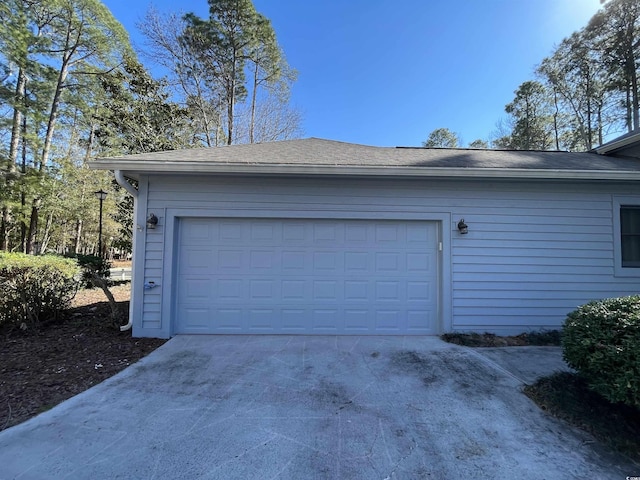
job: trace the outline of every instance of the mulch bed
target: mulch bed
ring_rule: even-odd
[[[525,386],[524,391],[541,409],[589,433],[604,444],[625,455],[640,466],[640,410],[620,403],[613,404],[598,394],[589,389],[586,383],[578,374],[563,372],[538,379],[534,384]]]
[[[560,346],[561,342],[561,332],[558,330],[544,330],[540,331],[534,331],[511,336],[501,336],[490,333],[446,333],[441,335],[441,339],[447,342],[470,347],[497,347],[520,346]]]
[[[16,330],[0,333],[0,430],[16,425],[95,385],[112,376],[151,352],[167,341],[162,339],[132,338],[131,331],[121,332],[113,326],[110,316],[111,311],[103,293],[99,289],[80,291],[71,309],[60,324],[47,326],[36,332],[24,332]],[[112,289],[121,310],[128,311],[128,286],[119,286]]]

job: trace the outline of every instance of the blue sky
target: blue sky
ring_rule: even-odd
[[[290,65],[298,70],[299,78],[293,89],[292,102],[304,115],[304,136],[381,146],[419,146],[435,128],[446,127],[460,134],[465,145],[478,138],[489,139],[499,120],[506,117],[503,107],[513,99],[514,92],[522,82],[533,78],[535,66],[564,38],[585,25],[601,5],[597,0],[253,0],[257,10],[270,19]],[[129,32],[134,45],[142,44],[142,39],[135,26],[151,3],[161,12],[192,11],[205,18],[208,14],[207,0],[154,0],[102,0]]]

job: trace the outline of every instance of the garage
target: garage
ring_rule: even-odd
[[[438,223],[429,221],[385,220],[222,218],[178,218],[176,250],[174,333],[245,334],[372,334],[423,335],[438,333]]]

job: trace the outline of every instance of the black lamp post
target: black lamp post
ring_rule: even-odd
[[[102,258],[103,254],[102,253],[102,232],[103,214],[102,216],[103,208],[103,201],[107,198],[107,193],[101,189],[98,191],[94,192],[95,196],[99,200],[100,204],[99,211],[99,229],[98,246],[99,254],[98,256]]]

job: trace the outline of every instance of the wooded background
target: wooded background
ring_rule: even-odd
[[[272,141],[301,137],[302,114],[290,105],[289,94],[298,74],[289,66],[269,20],[255,10],[251,0],[209,0],[209,18],[149,10],[137,27],[146,40],[144,48],[134,52],[127,33],[100,0],[4,0],[0,5],[0,143],[0,250],[30,253],[98,253],[98,202],[93,193],[101,188],[109,193],[104,203],[103,253],[124,255],[131,250],[132,199],[113,182],[111,173],[87,169],[91,158],[175,149]],[[536,68],[536,77],[521,84],[505,109],[506,116],[486,138],[471,141],[468,147],[585,151],[597,146],[613,133],[637,130],[640,125],[638,62],[640,46],[640,0],[608,0],[584,28],[565,39]],[[427,147],[461,147],[459,136],[447,128],[438,128],[422,144]]]

